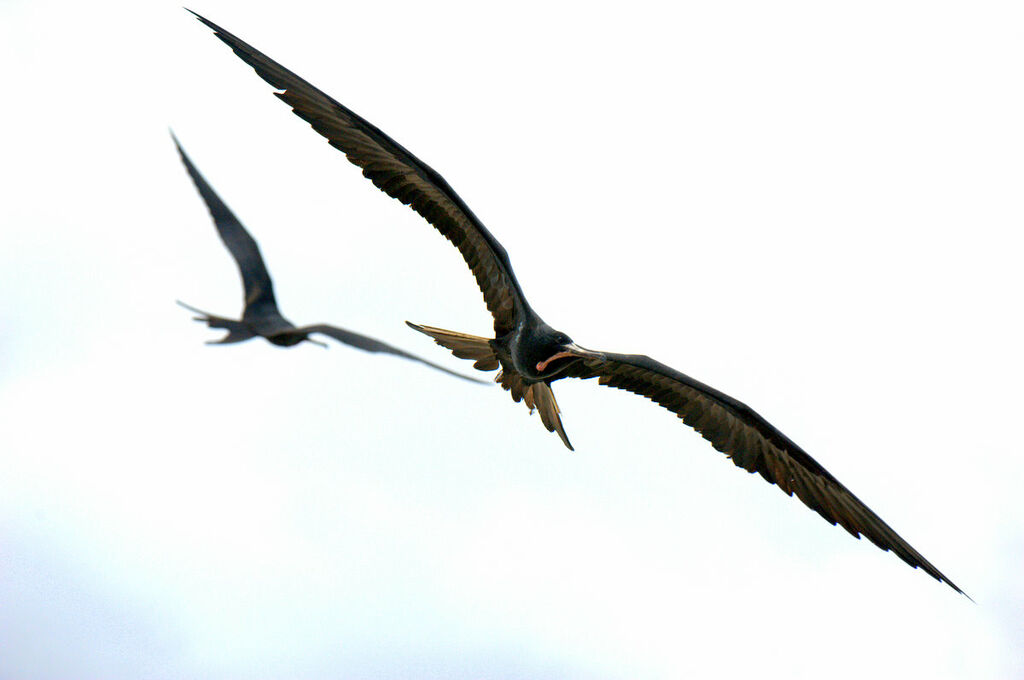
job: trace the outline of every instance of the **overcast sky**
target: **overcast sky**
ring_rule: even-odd
[[[241,282],[174,150],[168,128],[262,246],[284,314],[297,323],[328,322],[374,336],[457,369],[472,370],[403,325],[408,320],[483,335],[491,328],[481,296],[457,251],[412,211],[381,193],[271,94],[272,90],[176,2],[69,3],[0,0],[0,60],[5,63],[0,142],[0,678],[336,678],[1023,677],[1024,451],[1021,441],[1024,135],[1024,11],[1018,2],[870,2],[566,3],[386,2],[266,3],[197,1],[192,6],[366,117],[443,174],[507,249],[526,294],[542,317],[586,347],[649,355],[746,402],[800,444],[978,603],[836,527],[732,463],[670,414],[635,396],[574,380],[554,385],[575,454],[497,387],[470,385],[418,365],[341,346],[203,345],[217,336],[173,303],[177,299],[227,317],[241,312]]]

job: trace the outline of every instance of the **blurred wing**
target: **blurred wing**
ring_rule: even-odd
[[[294,113],[306,121],[333,146],[344,152],[349,161],[363,169],[363,174],[388,195],[410,206],[458,248],[477,281],[488,309],[494,318],[494,330],[500,336],[512,329],[517,305],[524,304],[523,295],[515,278],[506,252],[440,175],[376,127],[307,82],[224,29],[196,14],[199,20],[205,24],[263,79],[281,92],[274,93],[292,107]]]
[[[317,324],[294,328],[283,334],[307,335],[313,333],[323,334],[343,343],[371,353],[383,353],[390,354],[421,363],[453,376],[472,382],[480,384],[490,384],[489,381],[476,379],[453,371],[370,337],[327,324]]]
[[[246,308],[258,304],[264,306],[268,304],[276,310],[276,303],[271,280],[255,241],[240,222],[209,185],[192,163],[172,133],[172,137],[188,173],[206,204],[215,224],[221,239],[235,260],[243,280]]]
[[[883,550],[891,550],[912,567],[919,567],[936,579],[945,582],[958,592],[963,592],[938,570],[807,453],[745,404],[645,356],[604,353],[602,358],[586,358],[567,369],[566,377],[590,378],[598,377],[601,384],[642,395],[678,415],[684,423],[696,430],[718,450],[730,457],[736,465],[750,472],[758,472],[767,482],[778,485],[788,496],[795,493],[801,501],[834,525],[838,523],[855,537],[863,535]]]

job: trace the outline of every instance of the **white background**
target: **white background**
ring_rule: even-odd
[[[417,3],[305,3],[200,2],[192,6],[367,117],[443,174],[505,246],[534,309],[585,347],[647,354],[745,401],[804,447],[976,600],[977,604],[836,527],[734,465],[670,414],[637,397],[579,381],[555,385],[574,453],[498,389],[467,385],[426,368],[340,346],[279,349],[260,341],[218,348],[174,299],[229,316],[241,310],[240,279],[172,148],[168,126],[263,247],[284,313],[297,323],[333,322],[470,371],[402,323],[405,319],[485,335],[491,326],[479,292],[457,252],[416,214],[377,190],[271,94],[271,89],[176,3],[56,3],[7,0],[0,2],[0,546],[0,678],[337,678],[1022,677],[1024,639],[1021,348],[1024,14],[1018,2]]]

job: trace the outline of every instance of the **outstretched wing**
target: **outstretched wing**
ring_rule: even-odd
[[[241,275],[245,291],[245,309],[258,305],[262,310],[277,309],[271,279],[264,263],[256,242],[236,217],[218,196],[191,162],[172,132],[172,137],[185,167],[206,204],[215,224],[221,239],[235,260]]]
[[[598,378],[600,384],[629,391],[646,397],[674,413],[711,443],[713,447],[729,456],[736,465],[752,473],[757,471],[767,482],[778,485],[787,495],[796,494],[801,501],[834,525],[838,523],[855,537],[864,536],[883,550],[892,551],[907,563],[946,583],[958,592],[962,591],[901,537],[876,514],[800,447],[749,407],[737,400],[645,356],[602,353],[603,358],[586,358],[569,367],[564,374],[568,377]]]
[[[306,121],[333,146],[341,150],[352,163],[362,168],[363,174],[385,193],[411,207],[457,247],[475,277],[488,309],[494,318],[495,333],[499,336],[513,329],[516,308],[526,304],[504,249],[441,176],[376,127],[307,82],[240,39],[196,13],[197,18],[206,25],[261,77],[281,92],[274,93],[289,105],[298,116]]]
[[[274,335],[296,335],[303,336],[313,333],[317,333],[328,336],[340,342],[371,353],[383,353],[390,354],[421,363],[458,378],[480,384],[489,384],[489,382],[460,374],[449,369],[392,346],[379,340],[328,324],[314,324],[291,329]]]

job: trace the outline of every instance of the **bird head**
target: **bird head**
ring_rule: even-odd
[[[546,328],[536,337],[531,345],[529,364],[530,371],[534,379],[544,379],[556,377],[571,365],[584,358],[600,356],[599,353],[583,348],[575,344],[569,336],[562,332]]]

